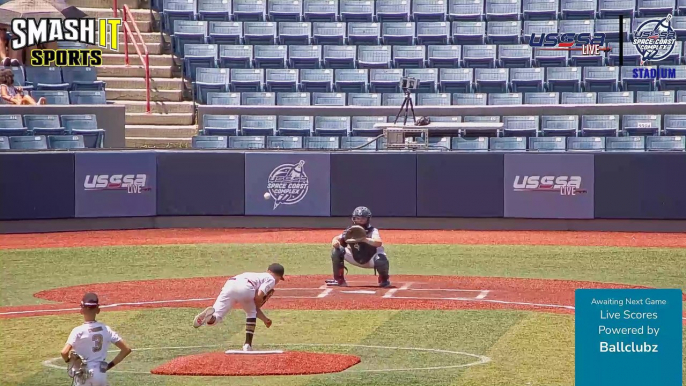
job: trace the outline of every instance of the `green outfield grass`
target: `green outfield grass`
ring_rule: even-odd
[[[255,345],[266,349],[271,344],[291,344],[287,349],[349,353],[361,356],[363,363],[342,374],[286,377],[218,378],[174,377],[127,373],[111,373],[110,380],[113,385],[282,385],[286,386],[353,385],[503,385],[574,385],[574,316],[521,311],[268,311],[275,324],[268,330],[259,325]],[[152,246],[23,250],[0,250],[0,302],[1,306],[46,303],[31,296],[41,290],[89,283],[144,279],[231,275],[250,270],[263,270],[271,262],[278,261],[286,266],[287,274],[329,274],[331,270],[327,245],[223,244],[212,245]],[[467,275],[587,280],[643,285],[664,288],[686,288],[686,249],[516,246],[394,245],[387,248],[393,274]],[[242,311],[233,312],[221,327],[194,329],[189,325],[197,309],[146,309],[131,311],[103,311],[100,320],[112,326],[135,348],[156,348],[174,346],[209,346],[195,349],[157,349],[134,352],[117,370],[144,372],[177,356],[236,347],[242,343],[244,323]],[[0,385],[67,385],[70,381],[65,371],[45,367],[40,362],[58,356],[70,329],[80,323],[79,314],[0,320],[0,344],[4,349],[0,359]],[[456,355],[363,347],[333,346],[300,346],[296,344],[336,344],[444,349],[489,356],[492,362],[467,368],[362,373],[358,370],[415,367],[438,367],[469,363],[473,358]],[[371,273],[350,267],[350,274]]]

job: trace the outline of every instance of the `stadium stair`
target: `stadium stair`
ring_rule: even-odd
[[[132,44],[128,45],[131,66],[126,66],[123,46],[116,52],[107,50],[103,51],[103,65],[98,68],[98,79],[106,82],[106,92],[108,103],[121,104],[126,105],[126,147],[186,147],[190,145],[191,137],[196,134],[197,128],[194,124],[194,107],[190,97],[185,97],[186,90],[190,90],[190,84],[185,84],[170,52],[170,37],[162,34],[156,26],[160,16],[156,11],[150,11],[149,2],[141,0],[118,0],[119,9],[125,4],[129,6],[150,55],[151,95],[151,114],[146,113],[145,69]],[[91,17],[113,17],[112,0],[68,0],[67,3],[78,7]],[[120,42],[124,41],[123,29],[120,33]]]

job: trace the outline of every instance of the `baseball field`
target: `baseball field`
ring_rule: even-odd
[[[112,385],[269,385],[292,386],[347,385],[574,385],[574,289],[579,288],[686,288],[686,234],[558,232],[381,231],[391,265],[392,288],[378,288],[372,271],[349,267],[349,288],[328,288],[322,284],[331,276],[330,239],[341,230],[197,230],[192,229],[16,235],[0,235],[0,346],[0,385],[66,385],[71,383],[59,354],[72,328],[82,323],[77,304],[85,292],[97,292],[103,305],[99,320],[114,328],[135,351],[108,374]],[[254,349],[352,355],[360,361],[341,372],[313,375],[280,375],[283,368],[267,359],[245,363],[240,370],[265,376],[216,376],[211,378],[181,374],[226,370],[215,361],[224,350],[241,348],[244,336],[244,312],[235,309],[219,327],[193,329],[193,316],[214,301],[227,277],[248,271],[261,273],[273,261],[286,267],[286,281],[280,283],[264,310],[274,323],[268,330],[259,322],[254,339]],[[322,355],[324,363],[291,360],[289,372],[334,367],[337,357]]]

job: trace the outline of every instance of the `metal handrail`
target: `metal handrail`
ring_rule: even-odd
[[[139,57],[144,66],[145,70],[146,100],[146,113],[151,114],[151,97],[150,76],[149,53],[143,37],[127,4],[123,5],[123,25],[124,33],[125,65],[130,66],[128,43],[130,38]],[[113,4],[114,18],[118,17],[118,9],[117,0],[113,0]],[[143,48],[144,56],[141,52],[138,45],[140,43],[136,40],[136,36],[138,37]],[[128,21],[131,21],[135,30],[136,34],[135,36],[129,26]]]

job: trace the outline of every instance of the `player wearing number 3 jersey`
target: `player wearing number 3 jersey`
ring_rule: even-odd
[[[131,350],[116,332],[106,325],[95,320],[100,311],[99,301],[97,295],[93,293],[86,293],[83,298],[81,304],[81,313],[84,317],[84,324],[74,328],[71,332],[61,354],[62,358],[69,364],[69,374],[74,380],[74,386],[108,386],[106,372],[120,362],[130,354]],[[120,352],[109,364],[106,360],[110,343],[120,348]]]

